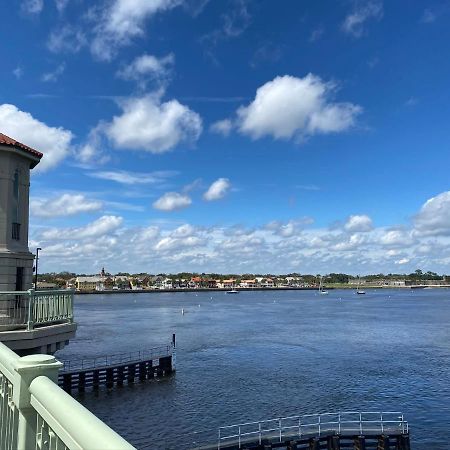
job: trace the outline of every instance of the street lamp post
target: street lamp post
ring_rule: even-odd
[[[38,269],[39,251],[43,249],[38,247],[36,250],[36,257],[35,274],[35,278],[34,289],[37,290],[38,273]]]

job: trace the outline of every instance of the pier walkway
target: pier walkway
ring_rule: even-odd
[[[332,450],[348,449],[361,450],[410,450],[409,431],[409,426],[402,413],[398,412],[346,412],[300,415],[219,427],[218,438],[216,445],[194,445],[189,448],[203,449],[234,450],[244,449],[263,450],[275,449],[298,450],[317,450],[321,449]]]
[[[132,384],[137,380],[141,381],[171,375],[176,369],[175,334],[169,345],[127,353],[117,354],[77,360],[63,361],[63,366],[58,376],[58,383],[68,394],[73,391],[84,392],[88,387],[97,390],[102,386],[109,388],[116,386],[121,386],[125,383]]]

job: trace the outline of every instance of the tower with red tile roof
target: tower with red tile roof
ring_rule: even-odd
[[[29,202],[30,172],[39,162],[43,155],[36,150],[0,132],[0,291],[22,291],[31,288],[33,272],[33,261],[34,257],[30,252],[28,246]]]

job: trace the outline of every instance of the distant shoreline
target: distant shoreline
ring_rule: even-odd
[[[75,294],[79,295],[122,294],[127,293],[125,294],[162,293],[198,292],[226,292],[231,289],[225,288],[185,288],[179,289],[150,289],[146,290],[142,289],[138,290],[114,290],[92,291],[76,291]],[[237,288],[233,288],[239,291],[317,291],[319,288],[307,287],[281,287],[265,288],[261,287],[255,288]],[[372,289],[423,289],[429,286],[422,286],[365,286],[360,288],[365,290]],[[335,286],[331,287],[324,287],[328,290],[342,289],[351,290],[355,290],[358,288],[351,286],[340,286],[338,287]],[[433,286],[429,288],[447,288],[450,286]]]

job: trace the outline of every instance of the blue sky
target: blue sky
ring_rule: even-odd
[[[94,273],[104,266],[110,271],[151,272],[197,271],[330,273],[409,272],[419,268],[449,273],[450,227],[449,147],[450,1],[415,2],[370,0],[359,1],[179,0],[29,0],[1,1],[0,48],[3,66],[0,76],[0,131],[45,153],[32,178],[30,247],[42,246],[42,269]]]

